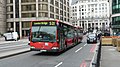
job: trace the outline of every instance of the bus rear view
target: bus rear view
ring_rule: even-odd
[[[57,38],[56,33],[57,35],[57,30],[56,21],[34,21],[32,22],[31,23],[31,29],[30,38],[30,42],[31,50],[45,51],[56,52],[58,51],[58,48],[59,46],[57,42]]]

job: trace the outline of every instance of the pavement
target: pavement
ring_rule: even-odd
[[[110,46],[102,46],[102,47],[101,51],[102,49],[101,54],[101,63],[100,67],[120,67],[120,51],[119,53],[116,49],[116,47]]]
[[[1,58],[5,58],[6,57],[12,56],[15,55],[30,51],[30,49],[28,45],[28,43],[29,42],[28,39],[26,37],[19,40],[18,41],[5,41],[5,38],[4,37],[0,37],[0,45],[1,45],[0,50],[1,52],[0,52],[0,60]],[[23,45],[22,43],[24,43]],[[6,47],[5,45],[7,45]],[[4,45],[4,44],[6,44]],[[14,44],[14,45],[13,45]],[[4,46],[3,45],[4,45]],[[8,46],[9,45],[9,46]],[[3,49],[4,48],[4,49]]]

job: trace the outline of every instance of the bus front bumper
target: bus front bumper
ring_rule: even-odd
[[[32,51],[36,51],[47,52],[59,52],[59,49],[54,49],[56,48],[48,50],[35,48],[33,47],[31,47],[30,50]]]

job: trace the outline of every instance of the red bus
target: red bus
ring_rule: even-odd
[[[75,35],[75,27],[70,24],[61,22],[57,20],[42,20],[40,21],[33,21],[31,22],[30,35],[30,43],[29,45],[31,46],[31,50],[43,51],[47,52],[45,51],[50,52],[59,52],[64,50],[68,48],[69,47],[76,45],[77,42],[78,44],[78,39],[76,37],[78,36],[77,31]]]

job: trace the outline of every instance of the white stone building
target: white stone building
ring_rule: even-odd
[[[0,32],[2,35],[5,31],[6,33],[6,0],[0,0]]]
[[[109,29],[109,22],[110,24],[109,19],[110,15],[109,10],[109,4],[108,0],[77,0],[76,2],[72,3],[71,7],[72,9],[72,14],[71,18],[72,16],[72,21],[73,25],[82,27],[85,31],[91,28],[94,29],[102,30],[105,29]]]

